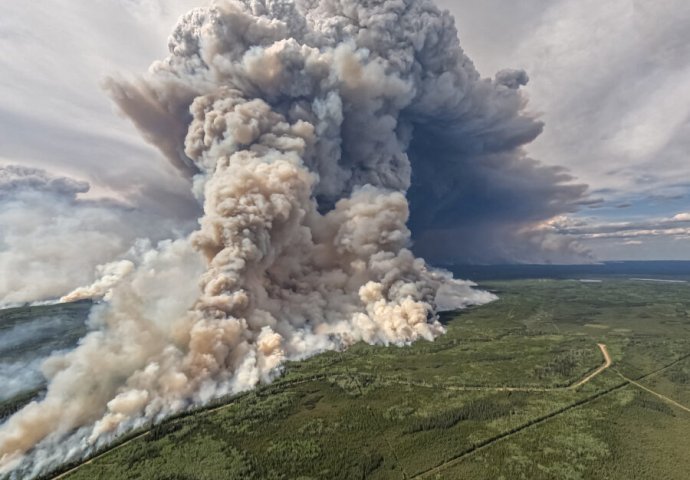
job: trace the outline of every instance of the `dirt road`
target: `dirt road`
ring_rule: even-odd
[[[619,376],[633,385],[651,394],[672,405],[680,409],[690,413],[690,408],[687,407],[675,401],[670,398],[663,395],[631,379],[616,371]]]
[[[609,353],[606,345],[600,342],[598,345],[604,357],[605,361],[603,365],[596,370],[591,374],[584,378],[580,381],[570,386],[571,389],[576,389],[592,380],[592,379],[600,374],[612,365],[612,360]]]

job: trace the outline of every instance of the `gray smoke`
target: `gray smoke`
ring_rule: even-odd
[[[194,177],[194,193],[204,206],[198,229],[188,237],[156,245],[139,243],[124,260],[102,268],[103,279],[66,297],[102,296],[108,300],[94,311],[90,322],[99,329],[85,337],[76,351],[49,359],[43,370],[51,381],[44,400],[27,406],[0,427],[0,466],[13,477],[33,475],[59,462],[78,457],[127,430],[225,394],[242,391],[278,376],[283,362],[358,343],[405,345],[420,339],[432,340],[444,332],[436,311],[492,301],[494,297],[431,267],[413,254],[409,218],[419,234],[469,218],[476,204],[458,205],[453,202],[500,197],[499,206],[535,189],[549,206],[546,211],[529,202],[514,224],[526,228],[572,207],[584,188],[566,186],[569,176],[526,159],[519,147],[541,132],[541,125],[523,111],[525,100],[515,87],[527,80],[521,73],[502,73],[497,81],[482,80],[459,46],[453,19],[428,1],[246,1],[226,0],[184,15],[169,40],[170,55],[135,82],[111,80],[108,87],[122,110],[176,166]],[[463,193],[471,180],[474,197]],[[510,194],[488,189],[506,187]]]

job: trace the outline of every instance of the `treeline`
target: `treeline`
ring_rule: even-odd
[[[472,401],[458,408],[446,410],[433,415],[416,417],[411,417],[411,423],[406,426],[403,431],[408,434],[437,429],[445,429],[450,428],[462,421],[490,421],[510,414],[514,407],[510,403],[488,398],[490,399],[481,399]]]

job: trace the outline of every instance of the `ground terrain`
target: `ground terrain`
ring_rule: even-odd
[[[69,480],[104,479],[208,480],[213,479],[362,479],[444,478],[499,479],[571,479],[690,478],[690,457],[687,446],[690,412],[690,284],[605,278],[599,283],[570,280],[531,280],[487,281],[481,286],[495,291],[501,299],[489,305],[443,316],[448,333],[434,342],[420,342],[406,348],[357,345],[344,353],[330,352],[302,362],[289,363],[283,376],[271,385],[237,397],[224,399],[204,410],[189,413],[133,434],[86,464],[67,466],[58,475]]]

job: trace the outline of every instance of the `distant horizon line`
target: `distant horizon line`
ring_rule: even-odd
[[[600,261],[588,263],[527,263],[517,262],[477,263],[457,261],[458,262],[431,262],[439,266],[460,266],[477,267],[492,266],[515,267],[533,266],[546,267],[587,267],[608,265],[615,264],[649,264],[672,263],[690,264],[690,260],[600,260]]]

